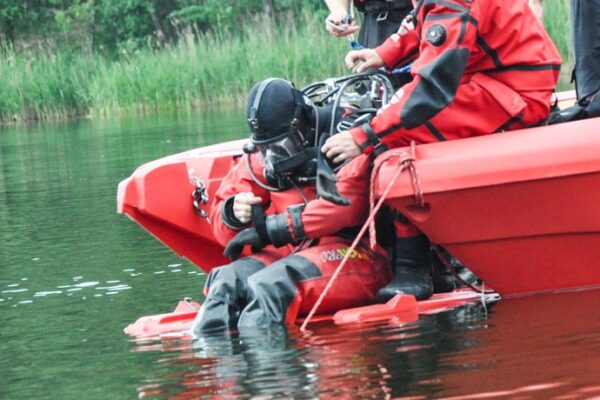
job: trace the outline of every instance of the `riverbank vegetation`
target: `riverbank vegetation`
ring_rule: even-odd
[[[0,12],[0,34],[3,42],[0,51],[0,121],[11,121],[57,119],[84,115],[109,116],[133,112],[158,112],[166,110],[188,110],[211,105],[243,101],[246,91],[258,80],[271,76],[286,77],[301,86],[316,80],[348,73],[341,61],[348,48],[345,40],[330,37],[324,30],[325,5],[318,0],[244,1],[206,0],[202,2],[188,0],[77,1],[71,2],[48,0],[45,7],[23,9],[22,2],[14,0],[14,7],[7,7]],[[563,73],[568,76],[570,39],[567,0],[546,3],[546,25],[566,61]]]

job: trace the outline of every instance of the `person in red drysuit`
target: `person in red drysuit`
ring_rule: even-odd
[[[534,126],[546,118],[550,109],[551,96],[557,82],[561,61],[558,51],[525,0],[414,0],[414,9],[403,22],[399,30],[376,49],[366,49],[349,52],[345,59],[348,67],[358,72],[385,66],[388,70],[411,64],[413,80],[398,91],[390,105],[368,123],[330,137],[321,149],[334,162],[346,161],[363,153],[378,155],[387,149],[408,145],[413,141],[418,144],[457,139]],[[413,294],[418,298],[424,298],[431,294],[429,241],[409,223],[401,220],[397,222],[397,239],[393,281],[379,292],[379,299],[384,300],[400,292]]]
[[[249,147],[222,181],[210,211],[211,226],[216,239],[226,247],[225,254],[235,260],[231,264],[213,269],[208,276],[205,289],[206,299],[191,329],[194,335],[201,336],[203,332],[248,327],[259,327],[294,321],[298,315],[307,315],[352,243],[354,236],[351,232],[344,234],[344,229],[359,226],[367,219],[371,155],[362,155],[343,166],[337,173],[339,195],[349,201],[347,205],[338,205],[323,198],[317,198],[315,181],[318,132],[325,132],[329,125],[328,112],[321,112],[287,81],[280,79],[267,79],[254,86],[248,98],[247,116],[252,133]],[[387,254],[381,247],[371,251],[366,241],[353,252],[351,258],[320,306],[319,313],[332,313],[340,309],[364,305],[373,301],[377,290],[391,281],[391,269]],[[251,255],[237,259],[245,246],[251,246],[254,251]]]

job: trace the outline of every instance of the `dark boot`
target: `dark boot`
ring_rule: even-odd
[[[443,248],[438,246],[436,251],[432,253],[433,269],[433,279],[434,293],[443,293],[452,291],[457,288],[464,288],[470,285],[480,285],[481,283],[478,277],[461,263],[458,259],[453,256]],[[454,272],[448,269],[451,268]]]
[[[453,264],[457,274],[461,281],[457,285],[457,287],[468,287],[469,285],[474,286],[479,286],[483,283],[479,277],[466,267],[457,260],[456,261],[456,266],[454,262]]]
[[[392,280],[389,284],[378,291],[377,296],[377,300],[381,302],[388,301],[397,294],[401,293],[414,295],[419,301],[431,297],[433,290],[433,286],[431,274],[432,267],[431,262],[431,253],[429,241],[426,236],[422,235],[396,239],[395,248],[395,256],[393,264],[394,276]]]
[[[458,285],[458,281],[450,270],[446,266],[449,261],[451,256],[445,252],[436,253],[437,252],[432,252],[433,275],[432,276],[434,293],[445,293],[453,291]],[[439,257],[445,257],[446,263]]]
[[[600,91],[594,94],[589,96],[586,100],[586,110],[587,116],[591,118],[600,117]]]

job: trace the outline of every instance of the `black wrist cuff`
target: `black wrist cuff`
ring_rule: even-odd
[[[373,146],[375,156],[377,156],[388,150],[387,146],[381,142],[381,139],[376,135],[369,123],[366,123],[360,126],[364,131],[367,137],[367,141],[369,145]]]
[[[292,227],[294,236],[297,242],[306,239],[307,236],[304,229],[301,217],[303,211],[305,207],[305,204],[300,204],[289,206],[287,210],[290,214],[292,221]]]
[[[266,217],[266,226],[269,237],[272,244],[276,247],[280,247],[286,244],[290,243],[294,243],[294,240],[288,226],[287,217],[287,213],[281,213]]]
[[[236,218],[233,211],[233,207],[235,196],[235,194],[226,199],[223,203],[221,210],[221,214],[223,222],[227,227],[233,230],[240,230],[245,227],[249,225],[249,223],[243,223]]]

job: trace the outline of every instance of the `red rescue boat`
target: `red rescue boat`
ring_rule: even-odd
[[[596,118],[474,138],[416,146],[413,163],[418,179],[417,189],[410,174],[402,172],[385,201],[396,208],[427,234],[434,243],[442,246],[466,265],[502,296],[526,295],[543,292],[600,287],[600,118]],[[180,256],[188,259],[206,272],[228,261],[222,254],[223,248],[214,240],[206,215],[222,178],[241,154],[245,139],[196,149],[173,155],[143,165],[118,185],[117,212],[127,215]],[[400,157],[392,154],[380,167],[373,186],[378,196],[382,193],[396,171]],[[415,190],[420,191],[424,206],[415,205]],[[571,100],[574,93],[562,93],[561,100]],[[397,149],[391,151],[408,153],[411,149]]]
[[[415,207],[414,191],[408,174],[400,175],[387,202],[412,221],[435,243],[444,247],[504,297],[570,289],[600,287],[600,118],[586,120],[445,143],[416,146],[415,163],[425,206]],[[397,168],[398,157],[393,157],[383,163],[377,176],[375,192],[380,194]]]

